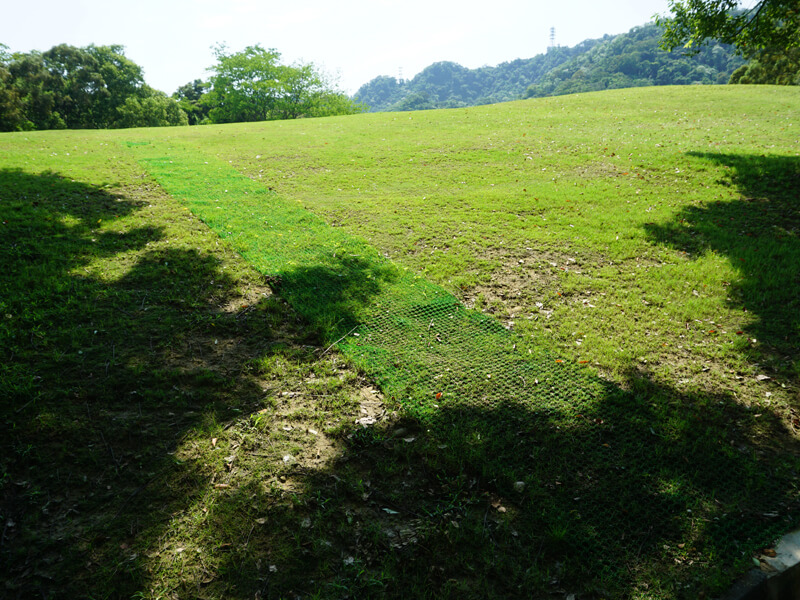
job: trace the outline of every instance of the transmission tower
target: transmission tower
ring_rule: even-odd
[[[549,47],[552,48],[556,46],[555,41],[555,27],[551,27],[550,30],[550,42]]]

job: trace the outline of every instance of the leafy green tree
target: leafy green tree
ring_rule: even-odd
[[[189,121],[186,113],[175,99],[167,97],[163,92],[147,88],[148,95],[144,97],[128,96],[123,104],[116,109],[118,116],[113,126],[121,128],[144,127],[178,126],[189,125]]]
[[[14,91],[20,99],[23,116],[23,123],[17,128],[26,130],[43,129],[61,129],[67,126],[57,109],[59,102],[56,77],[46,69],[41,52],[34,51],[28,54],[14,54],[7,67],[10,77],[8,84]]]
[[[334,116],[339,115],[354,114],[367,111],[368,107],[364,104],[352,99],[342,92],[329,91],[317,94],[313,100],[314,107],[313,110],[313,116],[318,117]]]
[[[331,110],[336,110],[335,114],[350,114],[361,112],[362,108],[333,88],[312,65],[287,66],[280,63],[280,53],[274,49],[264,49],[260,45],[250,46],[237,53],[229,53],[225,45],[218,45],[215,49],[217,64],[210,68],[215,73],[210,79],[211,89],[203,98],[203,103],[210,108],[208,115],[210,121],[216,123],[258,121],[329,115]]]
[[[687,49],[694,49],[713,39],[734,45],[741,54],[749,56],[762,50],[783,50],[800,45],[800,3],[796,0],[759,0],[751,9],[737,10],[740,0],[668,0],[672,18],[658,17],[657,22],[665,27],[662,44],[665,49],[672,50],[682,46]]]
[[[210,107],[203,101],[203,99],[211,84],[198,79],[197,79],[178,88],[172,96],[178,103],[180,107],[187,115],[188,121],[190,125],[195,125],[204,122],[207,118]]]
[[[0,43],[0,131],[16,131],[26,129],[27,120],[25,118],[23,110],[23,103],[18,90],[13,85],[13,78],[6,65],[11,61],[11,56],[6,45]]]
[[[787,85],[800,85],[800,48],[795,47],[782,52],[775,52],[765,51],[759,54],[756,59],[734,71],[730,79],[731,84],[764,84]]]
[[[141,67],[129,59],[124,54],[124,49],[121,45],[103,46],[90,45],[84,50],[97,61],[99,75],[103,86],[95,101],[94,113],[96,117],[96,127],[106,127],[112,125],[116,117],[118,108],[130,97],[137,97],[144,98],[151,97],[155,91],[145,84]]]
[[[82,48],[61,44],[43,53],[37,51],[9,55],[7,47],[0,47],[0,130],[15,130],[73,128],[97,128],[186,124],[186,116],[176,101],[144,84],[142,69],[126,57],[122,46],[89,46]]]
[[[52,92],[55,102],[54,111],[58,113],[69,128],[96,128],[100,126],[101,108],[110,101],[110,94],[100,73],[100,64],[96,57],[84,49],[62,44],[52,48],[41,55],[45,70],[50,74],[46,86],[47,92]]]
[[[100,128],[110,126],[117,117],[116,110],[131,95],[142,95],[143,83],[141,68],[125,57],[121,46],[90,46],[82,48],[61,44],[43,53],[35,52],[13,55],[7,67],[12,79],[13,85],[22,99],[24,112],[31,129],[47,129],[63,127],[78,128]]]
[[[12,77],[9,71],[0,63],[0,131],[15,131],[27,129],[27,120],[24,115],[23,108],[23,102],[18,92],[12,84]]]

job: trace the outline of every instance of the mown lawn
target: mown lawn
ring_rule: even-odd
[[[5,269],[0,281],[0,388],[4,434],[0,443],[0,572],[9,597],[466,597],[693,598],[718,594],[797,519],[800,290],[798,97],[791,90],[766,87],[694,87],[618,91],[466,109],[184,129],[8,134],[0,135],[0,253]],[[328,222],[302,243],[368,244],[398,268],[416,272],[503,324],[522,345],[545,350],[576,367],[601,392],[572,411],[542,412],[524,402],[458,407],[431,395],[437,409],[422,420],[331,346],[340,330],[311,311],[315,294],[289,293],[268,265],[242,245],[268,228],[271,208],[229,199],[224,214],[254,214],[229,232],[192,203],[200,191],[169,197],[171,179],[141,157],[197,163],[197,174],[223,167],[232,184],[250,190],[235,172],[249,177],[264,194]]]

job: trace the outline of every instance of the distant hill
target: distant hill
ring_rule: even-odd
[[[654,24],[633,28],[627,33],[605,38],[587,51],[554,68],[529,87],[524,94],[525,98],[559,95],[600,90],[659,85],[721,84],[728,82],[732,73],[747,61],[735,54],[732,46],[719,44],[703,47],[697,55],[691,56],[682,51],[666,52],[657,47],[661,37],[661,28]]]
[[[571,48],[559,47],[550,48],[547,52],[528,59],[519,59],[492,67],[469,69],[453,62],[437,62],[427,67],[411,80],[401,80],[388,76],[379,76],[362,86],[355,94],[355,99],[368,105],[371,112],[451,108],[495,103],[517,99],[639,86],[727,83],[733,71],[746,62],[735,54],[731,46],[719,44],[703,48],[699,54],[691,57],[680,51],[668,53],[657,47],[661,37],[661,28],[654,24],[647,24],[615,36],[607,35],[600,39],[586,40]]]

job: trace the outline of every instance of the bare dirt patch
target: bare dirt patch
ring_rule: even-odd
[[[504,251],[501,255],[498,251],[491,258],[501,265],[491,272],[489,283],[477,285],[470,289],[465,290],[461,299],[467,307],[494,314],[503,321],[507,327],[512,327],[515,319],[532,318],[537,314],[549,319],[553,308],[546,306],[557,288],[559,277],[563,272],[581,273],[590,259],[575,255],[564,254],[528,248],[521,252]]]

